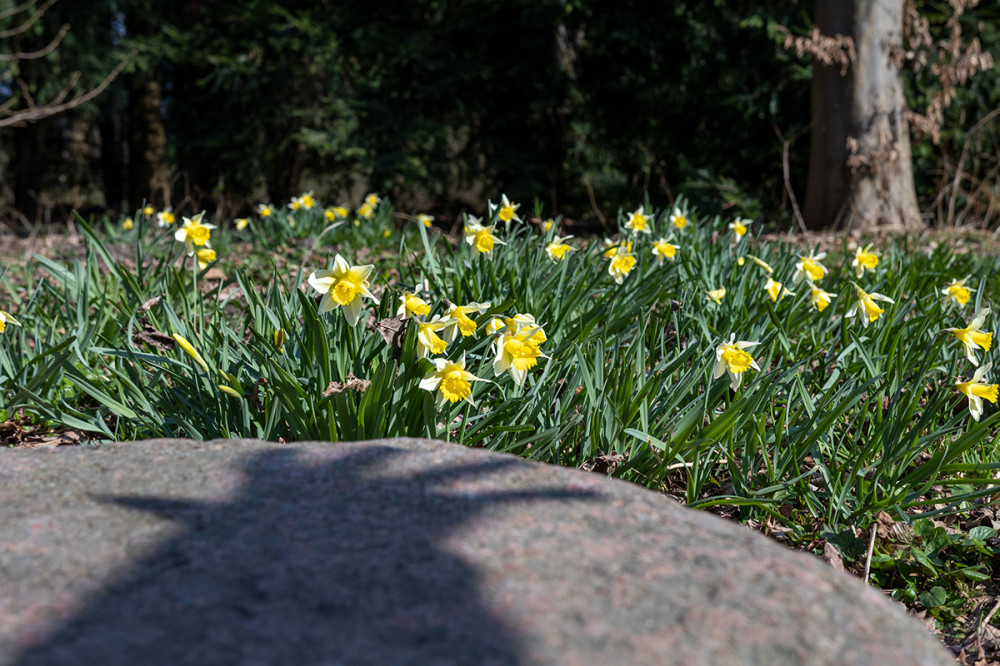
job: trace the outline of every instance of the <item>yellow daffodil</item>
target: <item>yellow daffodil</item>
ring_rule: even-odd
[[[421,224],[426,228],[430,228],[435,218],[433,216],[425,214],[421,214],[417,216],[417,221]]]
[[[389,229],[385,229],[382,233],[382,237],[384,238],[388,238],[391,236],[391,232]]]
[[[170,207],[168,207],[157,214],[158,227],[168,227],[176,221],[176,218]]]
[[[878,255],[871,251],[872,244],[869,244],[864,247],[858,247],[852,260],[851,264],[855,271],[856,277],[861,278],[866,270],[873,270],[877,267],[878,261]]]
[[[21,325],[10,313],[0,310],[0,334],[4,331],[7,325],[21,326]]]
[[[752,262],[765,271],[769,274],[772,274],[774,270],[770,265],[757,257],[753,255],[747,255],[744,257],[751,259]],[[743,266],[745,262],[743,257],[739,257],[737,261],[738,266]]]
[[[485,254],[488,259],[492,259],[492,252],[496,244],[504,245],[505,243],[492,234],[496,225],[483,226],[478,218],[470,216],[467,221],[465,228],[465,240],[471,246],[474,255]]]
[[[155,211],[153,207],[148,205],[142,209],[143,216],[144,215],[147,217],[151,217],[153,216]]]
[[[883,314],[884,310],[876,305],[875,300],[890,303],[895,303],[892,299],[886,296],[876,293],[867,293],[858,285],[852,282],[856,293],[856,300],[849,310],[845,315],[845,318],[853,318],[856,314],[861,313],[860,320],[863,326],[867,327],[870,322],[874,322]]]
[[[419,388],[432,392],[439,391],[438,405],[442,405],[445,401],[453,403],[465,400],[473,405],[471,383],[475,381],[486,381],[465,370],[466,362],[464,353],[458,362],[453,362],[443,358],[432,359],[434,370],[423,378],[419,384]]]
[[[771,300],[775,302],[787,295],[795,295],[795,293],[788,290],[779,282],[770,277],[769,276],[766,282],[764,288]]]
[[[488,207],[491,216],[495,211],[497,214],[497,218],[505,223],[508,227],[511,221],[523,222],[516,212],[520,205],[511,203],[505,193],[503,194],[501,203],[497,204],[490,202]]]
[[[707,300],[711,301],[717,304],[721,304],[722,300],[727,293],[725,287],[717,289],[711,290],[706,293]]]
[[[727,226],[734,233],[736,240],[742,239],[743,236],[747,234],[749,221],[741,218],[738,218]]]
[[[445,319],[440,315],[434,315],[431,320],[425,322],[417,321],[417,352],[418,358],[424,358],[429,353],[433,355],[439,355],[444,353],[449,342],[436,334],[441,330],[453,323],[451,318]]]
[[[810,287],[811,291],[810,296],[810,304],[814,306],[821,313],[830,303],[830,299],[836,297],[836,294],[832,294],[815,285],[815,284],[810,283]]]
[[[553,227],[555,223],[554,219],[550,218],[545,220],[540,223],[540,227],[543,233],[548,233]]]
[[[468,315],[482,313],[488,309],[492,305],[488,302],[482,304],[474,302],[463,306],[452,304],[449,308],[447,315],[453,321],[443,330],[442,337],[450,343],[455,339],[456,333],[460,333],[464,338],[475,334],[477,327],[476,322]]]
[[[431,306],[414,293],[408,292],[403,292],[400,297],[401,303],[397,312],[396,316],[404,320],[416,316],[425,316],[430,314]]]
[[[375,207],[370,204],[366,201],[367,202],[362,203],[357,210],[357,213],[360,218],[369,219],[374,216]]]
[[[649,218],[645,215],[643,206],[628,214],[624,227],[634,233],[642,233],[651,234],[650,222]]]
[[[259,204],[256,208],[258,215],[263,218],[270,217],[273,212],[272,207],[266,204]]]
[[[529,328],[532,334],[532,339],[541,343],[545,342],[547,338],[541,325],[539,325],[533,315],[526,313],[518,313],[511,317],[501,319],[509,332],[519,333]]]
[[[825,275],[828,269],[819,261],[826,257],[826,252],[821,252],[817,254],[811,253],[807,256],[800,256],[799,261],[796,265],[796,271],[793,277],[793,281],[796,285],[806,278],[813,282],[820,281]]]
[[[273,337],[274,347],[278,353],[284,353],[283,346],[287,338],[287,336],[283,328],[279,328],[274,331]]]
[[[569,253],[575,249],[570,245],[564,242],[574,237],[572,235],[558,238],[546,246],[546,253],[553,262],[558,262],[564,259]]]
[[[216,260],[216,252],[209,248],[203,248],[196,251],[195,255],[198,266],[200,270],[204,270],[208,265]]]
[[[973,318],[966,328],[953,328],[943,329],[940,333],[950,332],[964,345],[966,356],[973,366],[978,366],[979,362],[975,355],[975,350],[981,348],[986,352],[990,349],[992,341],[992,332],[981,330],[990,312],[990,308],[983,308],[976,312]]]
[[[339,306],[343,308],[345,318],[351,327],[356,325],[361,311],[362,297],[366,297],[378,304],[378,299],[371,293],[369,278],[374,269],[374,265],[352,266],[338,254],[335,258],[333,269],[314,271],[308,278],[309,284],[318,292],[323,295],[318,312],[322,314]]]
[[[617,284],[622,284],[625,277],[634,269],[637,260],[631,251],[631,242],[624,246],[620,246],[617,250],[611,257],[609,264],[609,273]]]
[[[969,398],[969,412],[975,420],[979,421],[983,411],[982,398],[996,404],[998,397],[998,385],[983,382],[987,373],[991,370],[992,364],[987,363],[977,369],[969,382],[956,382],[957,389]]]
[[[288,205],[288,207],[295,211],[302,209],[310,210],[317,202],[310,191],[298,197],[294,197]]]
[[[236,231],[244,231],[249,224],[249,218],[238,218],[234,220],[235,224]]]
[[[364,203],[366,203],[373,208],[378,206],[382,201],[375,193],[371,193],[366,196]]]
[[[617,253],[620,246],[619,246],[618,242],[611,240],[613,239],[605,238],[602,242],[604,247],[603,256],[604,258],[609,259],[613,257]]]
[[[681,230],[688,226],[689,222],[685,214],[681,212],[678,208],[675,208],[669,218],[671,223],[676,229]]]
[[[719,345],[716,349],[716,363],[714,369],[714,378],[717,379],[724,374],[728,373],[732,387],[736,390],[740,387],[742,374],[750,368],[761,371],[751,354],[744,350],[760,344],[759,342],[735,341],[735,334],[731,334],[729,342]]]
[[[195,247],[210,247],[210,240],[211,230],[217,228],[213,225],[209,224],[203,224],[202,221],[204,214],[204,211],[191,218],[183,217],[183,226],[178,229],[174,235],[176,241],[184,243],[188,255],[192,257],[195,253]]]
[[[667,240],[662,238],[652,242],[652,253],[656,260],[658,265],[662,264],[665,259],[674,260],[680,247],[672,244]]]
[[[177,343],[204,371],[208,372],[209,368],[206,362],[200,354],[189,341],[179,334],[175,333],[174,332],[173,337]]]
[[[126,217],[123,222],[122,225],[123,230],[128,231],[132,230],[134,227],[134,221],[132,217]]]
[[[507,330],[499,335],[494,344],[495,359],[493,365],[495,377],[507,371],[518,386],[523,386],[528,370],[535,366],[539,357],[545,357],[540,350],[540,346],[545,338],[540,328],[526,326],[518,331],[512,331],[509,326]]]
[[[326,208],[323,212],[325,219],[329,222],[333,222],[337,220],[337,215],[333,208]]]
[[[952,300],[962,306],[966,305],[975,289],[965,286],[965,282],[970,278],[968,276],[959,280],[954,280],[942,289],[941,292],[945,298],[945,302]]]

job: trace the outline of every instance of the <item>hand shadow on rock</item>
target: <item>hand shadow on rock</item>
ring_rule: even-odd
[[[378,471],[389,458],[409,453],[385,446],[358,450],[319,465],[295,460],[294,451],[272,451],[255,456],[246,466],[247,483],[234,499],[220,502],[187,502],[135,496],[97,498],[180,522],[185,527],[88,602],[84,610],[42,642],[19,655],[14,664],[188,665],[253,664],[516,664],[524,662],[521,639],[480,597],[475,566],[441,549],[439,543],[492,505],[528,500],[594,499],[593,493],[553,489],[453,494],[438,492],[433,485],[494,472],[517,461],[500,460],[391,476]]]

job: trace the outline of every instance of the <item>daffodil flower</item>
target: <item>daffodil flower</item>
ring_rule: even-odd
[[[825,251],[817,254],[811,253],[807,256],[800,256],[799,261],[796,265],[796,271],[793,277],[793,281],[796,285],[806,278],[813,282],[820,281],[825,275],[828,269],[819,261],[826,257]]]
[[[540,223],[540,227],[543,233],[548,233],[553,227],[555,223],[554,219],[550,218],[545,220]]]
[[[330,208],[326,208],[323,212],[325,219],[329,222],[333,222],[337,220],[337,215],[334,209]]]
[[[877,266],[878,262],[878,258],[877,254],[871,251],[872,244],[868,244],[864,248],[858,247],[852,260],[851,264],[855,271],[856,276],[860,279],[866,270],[874,270]]]
[[[289,208],[295,211],[302,209],[311,209],[315,204],[315,200],[313,197],[311,191],[298,197],[294,197],[288,205]]]
[[[203,248],[196,251],[195,255],[199,270],[204,270],[208,265],[216,260],[216,252],[209,248]]]
[[[480,219],[469,216],[466,223],[465,230],[465,240],[471,246],[474,255],[485,254],[487,258],[492,259],[492,252],[496,244],[504,245],[505,243],[492,234],[496,225],[483,226]]]
[[[752,368],[758,371],[761,371],[751,354],[745,350],[761,343],[757,342],[735,341],[735,334],[731,333],[729,342],[719,345],[716,349],[716,362],[713,375],[716,380],[724,374],[728,373],[731,385],[736,390],[740,388],[742,373]]]
[[[558,238],[546,246],[546,253],[553,262],[558,262],[564,259],[569,253],[575,249],[570,245],[564,242],[574,237],[572,235]]]
[[[649,224],[649,220],[645,214],[643,206],[641,206],[637,209],[629,214],[624,226],[627,229],[635,233],[641,233],[650,234],[651,230]]]
[[[771,277],[768,277],[764,287],[771,300],[775,302],[787,295],[794,295],[796,294],[783,287],[782,283],[775,280]]]
[[[604,238],[602,242],[604,247],[603,256],[604,258],[609,259],[613,257],[617,253],[620,246],[618,242],[608,238]]]
[[[729,223],[728,228],[734,233],[736,240],[740,240],[748,231],[748,222],[750,221],[738,217],[735,221]]]
[[[369,219],[374,216],[375,207],[370,204],[366,201],[359,206],[357,210],[357,213],[360,218]],[[356,226],[360,225],[356,219]]]
[[[449,342],[436,334],[454,322],[450,317],[446,319],[439,315],[435,315],[428,321],[416,321],[418,334],[417,335],[417,354],[418,358],[425,358],[429,353],[433,355],[439,355],[444,353]]]
[[[148,205],[142,209],[143,216],[144,215],[147,217],[151,217],[153,216],[155,211],[153,207]]]
[[[526,326],[518,331],[512,331],[508,325],[508,330],[500,334],[494,344],[495,359],[493,365],[495,377],[507,371],[518,386],[523,386],[528,370],[535,366],[539,357],[546,357],[540,350],[540,346],[545,338],[540,328]]]
[[[858,285],[852,282],[856,293],[856,300],[845,315],[845,318],[851,318],[860,312],[863,315],[859,318],[864,328],[866,328],[870,322],[874,322],[883,314],[884,310],[876,305],[875,300],[890,303],[895,303],[892,299],[878,293],[867,293]]]
[[[956,382],[957,389],[969,398],[969,406],[970,414],[978,422],[983,412],[982,398],[996,404],[998,397],[998,385],[986,383],[982,381],[992,367],[992,363],[987,363],[977,369],[969,382]]]
[[[379,301],[371,292],[369,278],[374,269],[374,265],[351,266],[339,253],[335,258],[333,269],[314,271],[308,278],[309,284],[318,292],[323,295],[318,311],[321,314],[338,307],[342,307],[347,321],[351,326],[356,326],[362,307],[362,297],[368,297],[378,305]]]
[[[964,345],[966,356],[973,366],[978,366],[979,362],[975,355],[975,350],[981,348],[986,352],[990,349],[992,341],[992,332],[981,330],[990,312],[990,308],[983,308],[976,312],[973,318],[966,328],[953,328],[943,329],[940,333],[950,332]]]
[[[503,194],[501,204],[495,204],[490,202],[488,206],[491,217],[496,210],[497,217],[507,225],[512,221],[522,222],[516,212],[520,204],[515,204],[511,203],[505,193]]]
[[[134,227],[134,221],[132,217],[126,217],[123,222],[122,225],[123,230],[128,231],[132,230]]]
[[[637,260],[631,251],[631,242],[626,246],[620,246],[612,256],[609,265],[609,273],[617,284],[622,284],[625,277],[634,269]]]
[[[417,221],[425,227],[430,228],[435,218],[432,216],[425,214],[421,214],[417,216]]]
[[[719,289],[709,290],[706,294],[707,300],[711,301],[719,305],[722,301],[726,294],[726,290],[724,287]]]
[[[836,294],[832,294],[815,285],[815,284],[810,283],[810,287],[811,291],[810,296],[810,304],[814,306],[820,313],[830,304],[830,300],[836,296]]]
[[[403,292],[400,297],[401,303],[397,312],[396,316],[404,320],[416,316],[425,316],[429,314],[431,309],[429,304],[415,294],[410,292]]]
[[[368,205],[374,208],[379,205],[382,201],[375,193],[371,193],[366,196],[365,201]]]
[[[661,265],[666,258],[673,261],[676,257],[679,246],[671,244],[668,240],[662,238],[652,242],[652,253],[656,260],[658,265]]]
[[[683,230],[689,223],[689,221],[684,213],[677,208],[674,208],[669,218],[672,225],[679,230]]]
[[[463,306],[452,304],[449,308],[447,315],[453,321],[443,331],[442,336],[446,341],[451,342],[455,339],[457,331],[464,337],[474,335],[477,327],[476,323],[469,315],[475,313],[481,313],[487,310],[492,305],[488,302],[482,304],[474,302]]]
[[[0,334],[4,331],[7,325],[21,326],[21,325],[10,313],[0,310]]]
[[[236,218],[235,221],[235,226],[236,230],[241,231],[245,230],[249,223],[249,218]]]
[[[263,218],[269,217],[272,215],[273,211],[271,206],[266,204],[259,204],[256,208],[258,215]]]
[[[184,243],[188,255],[192,257],[195,253],[195,247],[210,247],[209,243],[211,230],[217,228],[213,225],[209,224],[203,224],[201,221],[205,213],[204,211],[191,218],[183,217],[183,226],[176,231],[174,235],[176,241]]]
[[[970,278],[968,276],[959,280],[954,280],[943,288],[941,292],[945,297],[945,302],[952,300],[962,306],[966,305],[975,289],[965,286],[965,282]]]
[[[439,391],[438,406],[445,402],[454,403],[464,400],[473,405],[471,383],[475,381],[486,381],[465,370],[466,362],[464,353],[459,361],[453,362],[443,358],[431,359],[434,364],[434,370],[423,378],[419,384],[419,388],[432,392]]]
[[[175,222],[176,218],[170,207],[169,207],[157,213],[157,221],[158,227],[167,227]]]

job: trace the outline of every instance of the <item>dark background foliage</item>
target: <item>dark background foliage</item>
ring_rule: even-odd
[[[681,193],[703,210],[788,222],[788,199],[782,175],[782,137],[789,139],[790,186],[804,196],[808,147],[810,63],[783,49],[779,24],[800,35],[811,27],[811,4],[794,0],[686,2],[571,0],[428,0],[277,2],[272,0],[156,2],[149,0],[75,0],[56,3],[34,29],[9,41],[9,50],[37,49],[67,22],[72,28],[61,47],[45,60],[25,61],[0,79],[0,104],[17,92],[13,76],[21,76],[37,101],[48,99],[74,71],[82,72],[81,86],[96,84],[125,54],[133,53],[129,67],[96,102],[29,126],[0,130],[0,212],[14,227],[66,216],[72,208],[129,213],[144,201],[190,210],[206,208],[228,216],[244,215],[261,200],[279,203],[307,189],[327,204],[354,203],[369,190],[391,197],[401,210],[430,211],[447,220],[463,209],[477,211],[502,192],[520,202],[540,201],[546,212],[588,221],[649,199],[663,207]],[[927,210],[939,205],[941,186],[955,175],[969,128],[1000,104],[1000,76],[993,70],[960,89],[939,144],[920,138],[913,144],[918,188]],[[1000,8],[985,3],[964,16],[963,25],[997,56]],[[926,69],[908,78],[910,101],[919,110],[937,85]],[[976,154],[998,152],[989,126],[975,135]],[[921,0],[919,7],[940,29],[948,7]],[[992,160],[983,163],[976,178],[987,179]]]

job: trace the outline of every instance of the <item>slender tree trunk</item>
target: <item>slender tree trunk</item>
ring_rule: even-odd
[[[905,104],[902,78],[898,67],[890,61],[890,45],[902,43],[904,0],[816,0],[816,25],[823,36],[845,35],[853,40],[856,56],[844,74],[838,64],[823,65],[815,58],[812,88],[812,109],[813,123],[809,172],[804,214],[807,226],[812,229],[836,227],[914,229],[923,228],[915,193],[908,126],[904,118]]]

